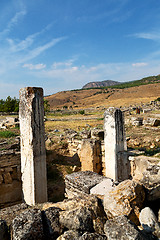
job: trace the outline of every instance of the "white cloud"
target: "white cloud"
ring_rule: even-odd
[[[8,38],[6,39],[10,46],[10,50],[13,52],[16,52],[24,50],[31,46],[34,42],[36,38],[37,37],[42,34],[43,34],[47,31],[49,30],[52,25],[53,24],[48,24],[47,26],[40,31],[33,34],[27,36],[24,40],[20,40],[16,39],[15,40]]]
[[[143,39],[156,40],[154,41],[160,40],[160,34],[157,30],[157,32],[152,32],[144,33],[146,32],[138,33],[132,35],[130,36],[134,36],[134,37]]]
[[[78,57],[75,57],[73,58],[63,62],[54,62],[52,66],[53,69],[66,68],[67,68],[71,67],[77,58]]]
[[[141,78],[152,75],[158,75],[160,70],[160,61],[153,61],[155,62],[145,63],[146,62],[135,63],[135,66],[130,63],[103,63],[96,65],[88,67],[83,65],[81,66],[71,66],[67,68],[64,66],[60,68],[54,69],[53,68],[49,69],[43,69],[35,73],[34,71],[34,75],[38,79],[47,79],[47,83],[51,82],[50,83],[51,86],[49,90],[46,83],[45,87],[47,94],[52,94],[54,84],[56,86],[56,90],[53,92],[60,91],[71,89],[75,89],[80,88],[86,83],[91,81],[114,80],[120,81],[122,82],[141,79]],[[136,71],[135,69],[136,66]]]
[[[35,58],[41,54],[43,52],[52,47],[61,41],[67,38],[65,37],[61,37],[59,38],[55,38],[53,39],[49,42],[43,45],[33,49],[28,52],[29,53],[25,55],[24,53],[23,56],[18,59],[18,56],[17,59],[17,64],[23,63],[30,60]]]
[[[1,37],[10,32],[14,26],[18,23],[19,19],[25,15],[27,14],[25,13],[27,13],[25,9],[24,9],[20,11],[15,14],[13,18],[9,21],[6,28],[1,32],[0,33],[0,37]]]
[[[37,65],[29,64],[25,64],[24,63],[23,68],[27,68],[31,70],[38,70],[43,69],[47,66],[46,65],[41,63],[42,64],[35,64]]]
[[[133,63],[132,66],[135,67],[143,67],[148,65],[149,64],[144,62],[141,62],[137,63]]]

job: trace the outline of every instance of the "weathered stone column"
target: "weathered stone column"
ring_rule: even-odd
[[[104,128],[105,154],[105,158],[106,176],[111,178],[115,180],[116,181],[123,180],[127,178],[128,178],[129,173],[128,172],[128,160],[126,152],[127,150],[126,138],[124,126],[124,117],[122,111],[119,109],[114,108],[110,108],[105,112],[104,119]]]
[[[99,141],[94,139],[83,139],[81,145],[80,161],[81,163],[81,171],[92,171],[97,173],[101,173],[102,169],[101,149],[101,146]]]
[[[43,92],[43,88],[27,87],[20,89],[19,117],[20,121],[21,145],[21,165],[22,181],[22,185],[23,197],[25,202],[30,205],[34,205],[36,203],[41,203],[47,201],[47,189],[46,166],[46,159],[45,142],[44,117]]]

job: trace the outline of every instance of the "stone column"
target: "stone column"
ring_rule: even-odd
[[[20,121],[21,145],[21,162],[22,184],[22,188],[24,201],[29,205],[33,205],[37,203],[41,203],[47,201],[47,188],[46,165],[46,160],[45,141],[44,118],[43,92],[43,88],[28,87],[20,89],[19,117]]]
[[[114,108],[110,108],[105,112],[104,117],[104,130],[105,136],[104,134],[105,148],[105,160],[106,176],[111,178],[115,180],[116,181],[123,180],[127,178],[128,178],[128,160],[127,155],[125,152],[127,149],[126,138],[124,126],[124,117],[122,111],[119,109]]]

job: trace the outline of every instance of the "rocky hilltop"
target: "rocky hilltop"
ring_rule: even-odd
[[[121,84],[121,82],[110,80],[103,80],[105,81],[100,81],[90,82],[86,84],[82,87],[82,89],[91,88],[98,88],[112,86],[119,84]]]

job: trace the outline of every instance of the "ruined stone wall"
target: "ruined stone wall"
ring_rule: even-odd
[[[80,140],[72,138],[68,140],[68,146],[69,154],[72,156],[76,156],[76,154],[78,159],[79,157],[81,164],[81,171],[85,171],[88,170],[92,171],[105,175],[105,152],[104,141],[90,138],[88,138]]]
[[[3,154],[3,151],[0,156],[0,207],[7,206],[7,204],[10,204],[19,201],[21,201],[22,197],[22,195],[21,188],[22,188],[21,184],[21,180],[20,161],[20,153],[8,153],[10,152]]]

